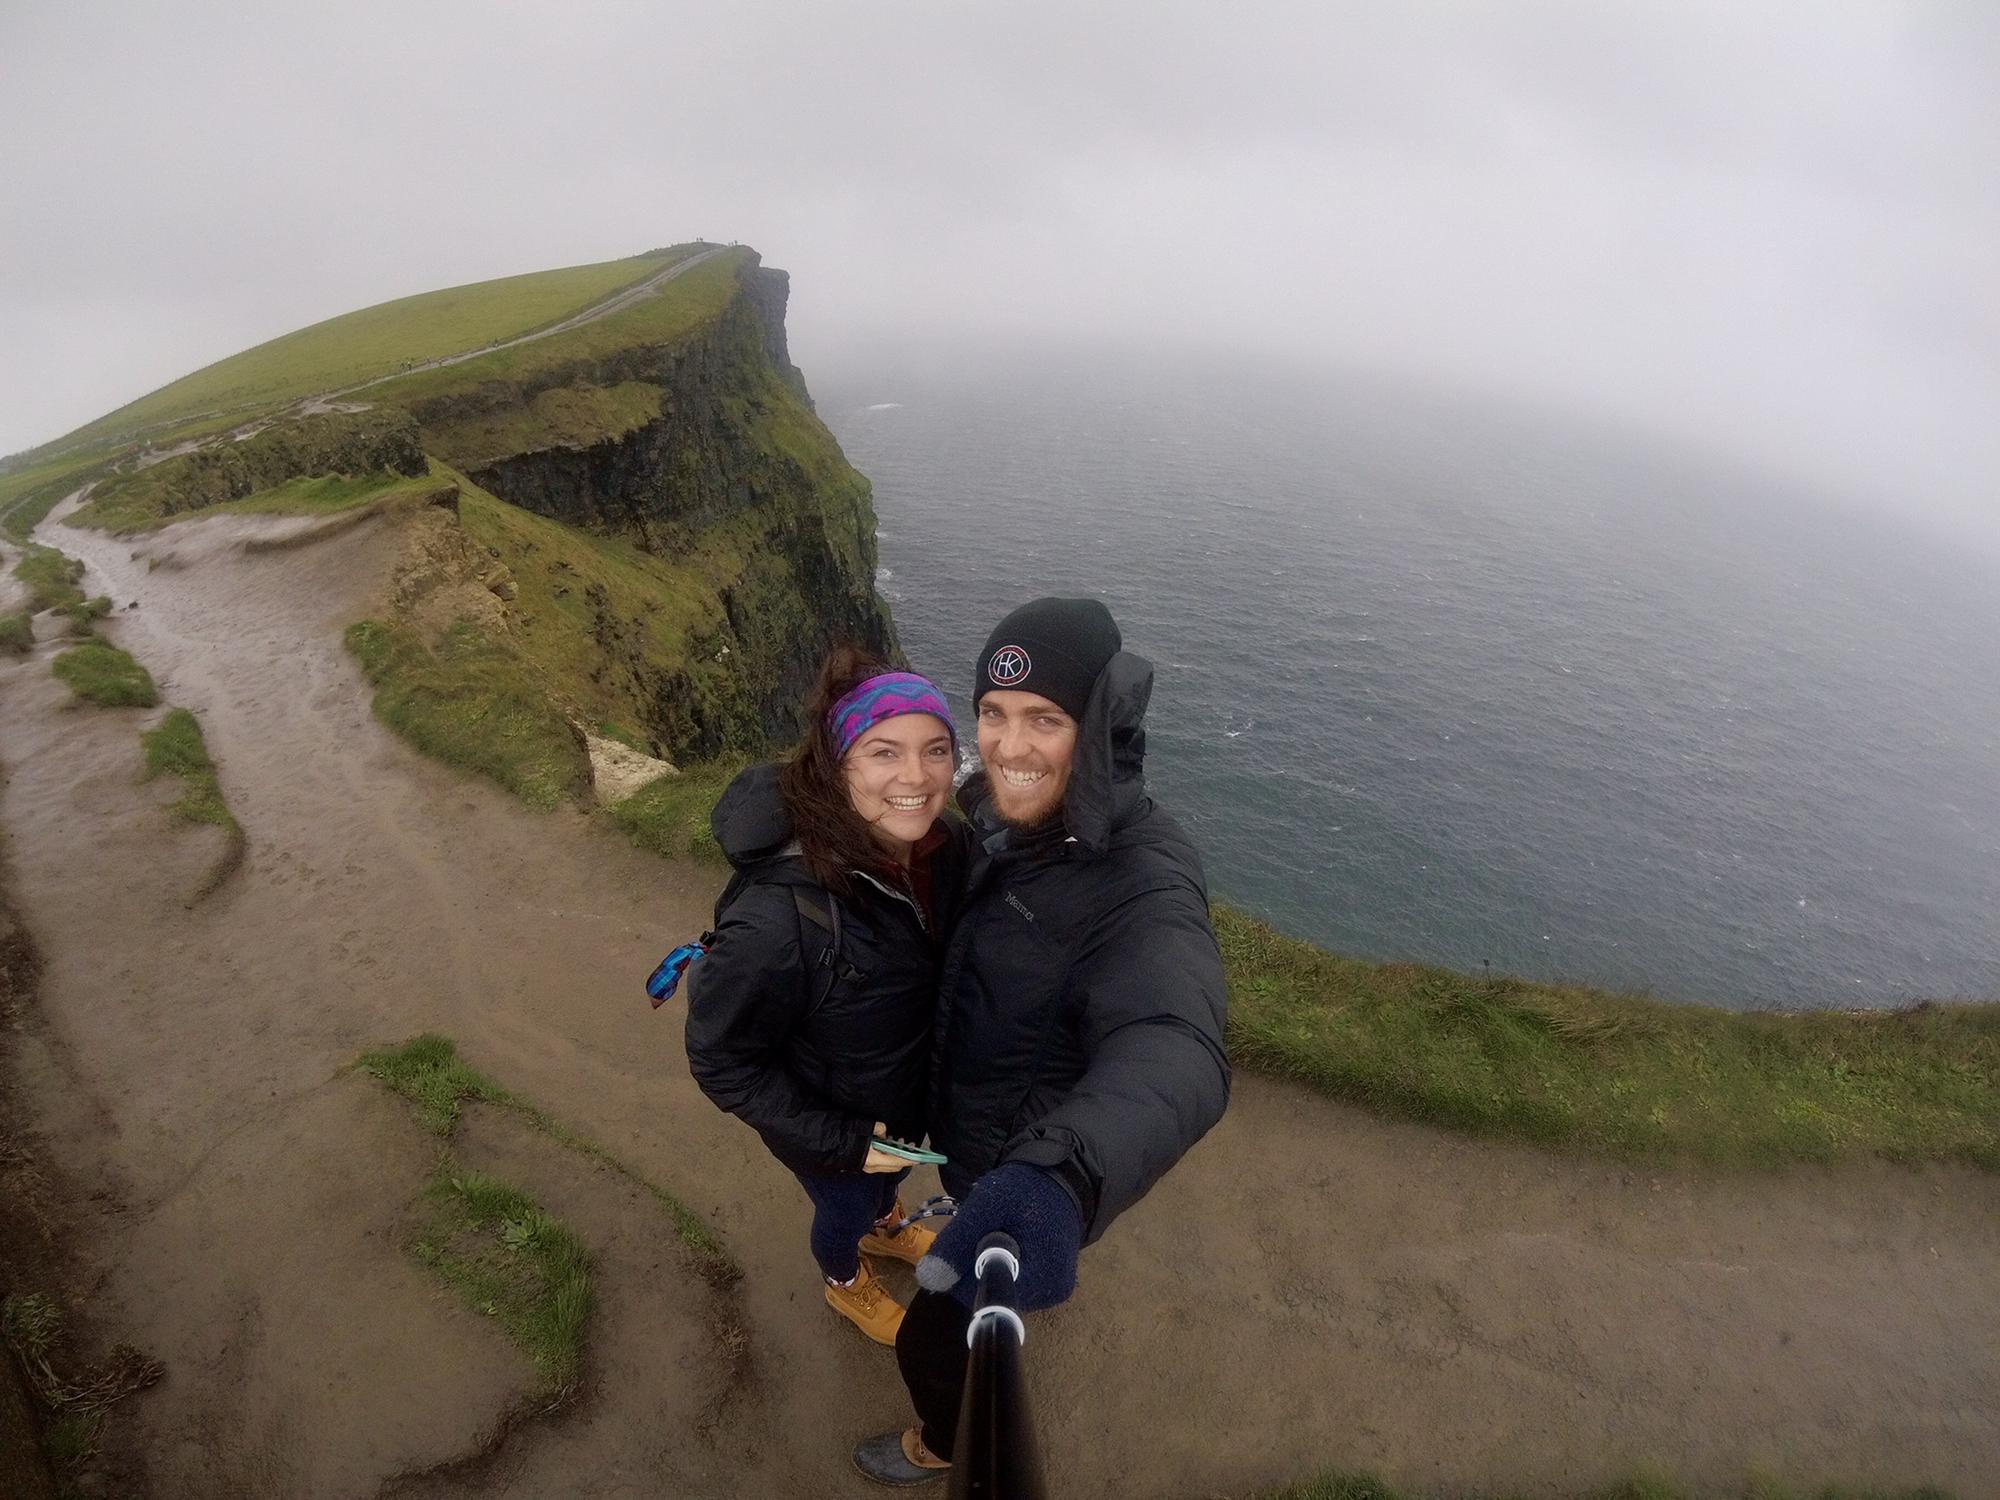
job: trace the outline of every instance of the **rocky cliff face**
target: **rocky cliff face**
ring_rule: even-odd
[[[895,650],[893,626],[875,590],[875,520],[868,482],[851,468],[811,409],[802,377],[787,356],[783,319],[789,280],[752,258],[738,267],[736,291],[719,318],[672,345],[640,345],[545,370],[525,382],[490,381],[412,404],[426,448],[501,499],[553,520],[622,538],[666,562],[696,561],[720,602],[720,612],[689,634],[684,652],[661,652],[658,625],[639,608],[622,609],[606,588],[583,593],[590,633],[625,698],[637,702],[645,736],[672,758],[693,758],[790,739],[798,730],[797,708],[826,650],[837,641],[855,641],[887,655]]]

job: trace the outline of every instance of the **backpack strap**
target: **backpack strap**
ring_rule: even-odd
[[[842,933],[839,904],[830,891],[817,887],[810,889],[795,885],[791,889],[795,908],[801,923],[801,953],[806,952],[805,931],[807,926],[816,927],[827,935],[815,968],[825,972],[825,983],[815,996],[808,1014],[815,1012],[828,1000],[839,977],[840,946]]]

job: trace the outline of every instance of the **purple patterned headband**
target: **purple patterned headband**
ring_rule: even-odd
[[[840,698],[829,712],[827,723],[841,757],[872,727],[892,717],[913,713],[931,714],[942,721],[957,747],[956,733],[944,695],[927,679],[914,673],[890,672],[867,678]]]

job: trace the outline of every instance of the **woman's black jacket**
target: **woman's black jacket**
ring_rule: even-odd
[[[862,875],[839,897],[839,961],[832,977],[817,966],[830,934],[800,917],[794,886],[823,902],[826,895],[801,860],[777,786],[777,767],[762,764],[739,775],[717,804],[710,822],[715,839],[741,876],[718,916],[709,951],[689,970],[686,1048],[692,1075],[712,1102],[756,1129],[774,1155],[793,1168],[859,1170],[876,1120],[901,1138],[921,1141],[927,1129],[926,1093],[940,945],[914,899]],[[955,814],[949,814],[948,838],[932,856],[939,932],[947,925],[963,880],[968,835]]]

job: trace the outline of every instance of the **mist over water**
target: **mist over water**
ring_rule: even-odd
[[[941,679],[963,710],[975,653],[1001,613],[1040,592],[1100,595],[1159,674],[1149,722],[1149,780],[1203,849],[1214,894],[1338,952],[1586,982],[1733,1005],[1875,1006],[1923,998],[2000,998],[2000,649],[1991,626],[2000,570],[1992,554],[1904,531],[1731,468],[1590,427],[1361,382],[1117,360],[1086,368],[997,359],[908,374],[885,362],[811,371],[821,413],[876,490],[885,591],[913,662]]]

